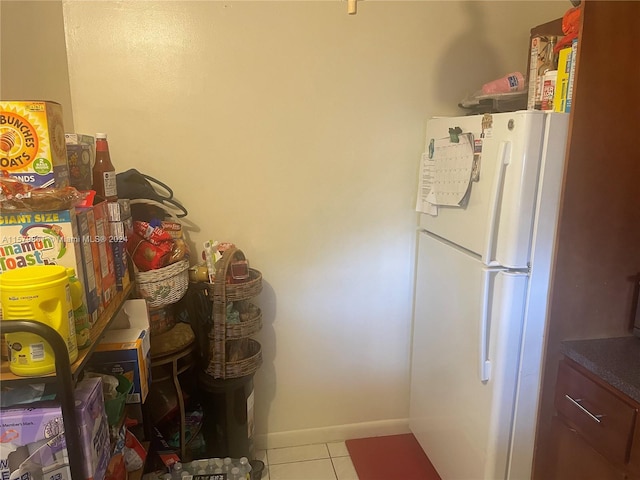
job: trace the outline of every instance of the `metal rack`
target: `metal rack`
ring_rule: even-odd
[[[59,383],[57,393],[62,412],[66,443],[69,460],[71,475],[74,480],[84,480],[82,457],[74,452],[82,452],[78,434],[79,430],[75,414],[74,388],[79,379],[99,340],[120,310],[133,289],[133,282],[128,288],[115,295],[112,301],[91,330],[91,347],[80,351],[77,360],[71,365],[69,358],[66,343],[57,331],[47,325],[31,320],[7,320],[0,322],[0,333],[11,333],[24,332],[36,334],[44,338],[51,346],[55,356],[56,373],[44,376],[34,377],[20,377],[10,373],[8,362],[4,360],[0,365],[0,382],[15,384],[30,384],[37,380],[42,383]]]

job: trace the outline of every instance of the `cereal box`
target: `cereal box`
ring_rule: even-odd
[[[79,274],[83,271],[78,241],[77,227],[75,217],[75,209],[68,210],[47,212],[0,213],[0,274],[7,271],[31,265],[43,265],[52,264],[75,268]]]
[[[142,299],[126,300],[119,316],[124,317],[124,322],[120,317],[113,321],[115,325],[105,332],[104,336],[97,346],[88,364],[88,369],[92,371],[112,375],[123,375],[133,382],[132,390],[127,397],[127,403],[136,404],[144,403],[149,391],[151,376],[150,345],[149,319],[146,301]],[[129,325],[128,328],[114,328],[120,323]]]
[[[111,245],[114,258],[116,278],[116,286],[119,291],[127,288],[131,281],[127,248],[127,239],[131,234],[133,227],[133,222],[131,216],[125,220],[121,221],[110,221],[109,224],[111,239]]]
[[[33,265],[46,265],[51,264],[74,268],[78,279],[85,284],[85,268],[82,260],[75,209],[70,210],[44,212],[0,213],[0,274],[7,271]],[[82,300],[87,304],[86,291]]]
[[[95,141],[93,136],[74,133],[66,133],[65,136],[68,164],[69,170],[70,185],[81,191],[92,189],[92,166],[95,160]]]
[[[131,207],[129,199],[119,199],[114,202],[108,202],[108,207],[109,221],[114,222],[123,221],[129,219],[131,216]]]
[[[93,206],[97,238],[95,238],[100,254],[100,268],[102,277],[101,281],[102,299],[103,307],[106,308],[111,301],[116,292],[116,278],[114,256],[111,244],[112,238],[110,232],[108,218],[108,209],[106,200]]]
[[[69,173],[61,104],[48,101],[0,101],[0,170],[28,185],[35,187],[46,187],[51,186],[64,187],[69,185]]]
[[[98,266],[97,270],[94,261],[93,242],[91,242],[91,228],[89,224],[91,222],[95,223],[92,209],[78,209],[76,217],[78,225],[78,231],[80,238],[80,248],[83,263],[85,267],[84,284],[83,284],[87,301],[86,305],[92,325],[97,321],[101,309],[101,287],[100,289],[101,274]],[[96,249],[95,258],[99,260],[99,255],[96,244]],[[93,229],[95,232],[95,225]]]

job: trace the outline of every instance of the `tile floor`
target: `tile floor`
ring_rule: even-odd
[[[337,442],[262,450],[256,452],[256,459],[263,461],[265,466],[261,480],[359,480],[344,442]]]

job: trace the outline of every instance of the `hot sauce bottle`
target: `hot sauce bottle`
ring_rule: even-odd
[[[96,133],[96,157],[95,164],[93,168],[93,188],[98,196],[102,197],[109,201],[116,201],[117,197],[116,174],[115,169],[111,161],[109,151],[107,139],[107,134],[103,133]]]

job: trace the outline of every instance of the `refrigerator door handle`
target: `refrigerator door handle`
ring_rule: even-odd
[[[479,344],[479,373],[480,381],[484,383],[489,381],[491,374],[491,362],[489,358],[490,326],[492,285],[492,276],[498,272],[495,270],[483,269],[482,303],[482,311],[480,327]]]
[[[494,186],[491,195],[489,217],[488,222],[487,235],[485,243],[486,249],[484,255],[484,262],[489,266],[498,264],[493,257],[494,253],[494,247],[497,236],[497,219],[499,211],[499,205],[502,193],[505,173],[506,168],[510,161],[511,145],[511,141],[504,141],[499,144],[498,156],[499,162],[495,175]]]

